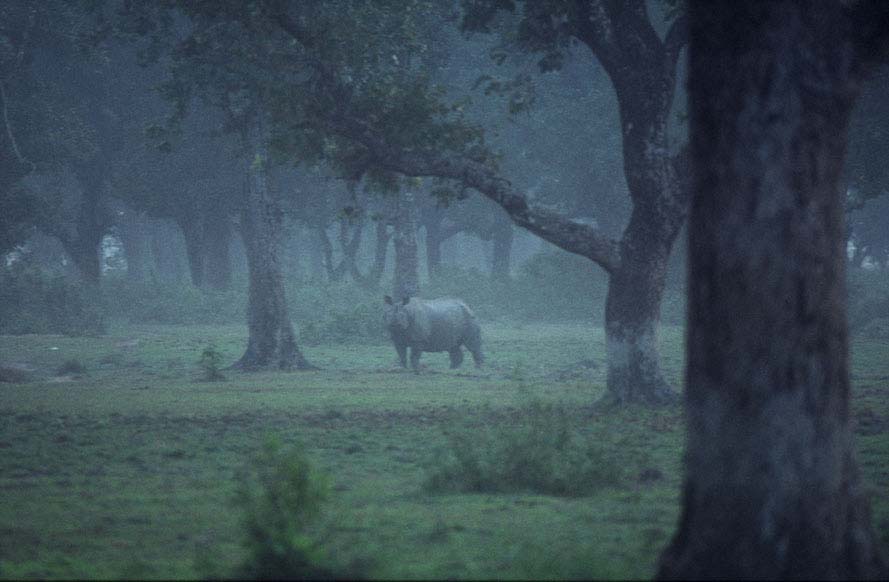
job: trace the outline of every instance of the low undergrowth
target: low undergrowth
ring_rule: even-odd
[[[622,478],[622,470],[595,441],[578,434],[569,421],[567,411],[558,404],[533,401],[518,409],[507,421],[485,429],[451,431],[447,436],[449,445],[431,467],[426,484],[427,489],[434,492],[501,493],[532,493],[570,497],[586,495],[600,488],[619,484]]]
[[[243,512],[244,545],[248,556],[235,573],[235,577],[261,580],[328,579],[338,577],[328,564],[329,560],[321,544],[308,530],[316,522],[330,496],[330,479],[312,465],[301,448],[283,446],[278,440],[268,439],[257,457],[239,476],[235,505]]]

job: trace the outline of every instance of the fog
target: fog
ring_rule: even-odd
[[[889,75],[875,41],[856,50],[846,84],[807,80],[808,63],[832,63],[832,43],[800,41],[793,50],[743,44],[767,25],[731,12],[671,1],[614,3],[477,0],[158,2],[18,0],[0,5],[0,484],[0,578],[618,578],[705,576],[871,575],[879,570],[817,570],[781,556],[774,570],[734,553],[722,566],[682,567],[685,551],[709,556],[722,541],[705,537],[707,505],[689,493],[711,470],[718,507],[773,507],[745,489],[780,491],[775,520],[795,531],[810,527],[787,507],[808,507],[808,497],[783,488],[803,475],[857,475],[854,463],[818,469],[806,454],[835,441],[848,453],[855,433],[866,485],[880,490],[866,514],[868,549],[876,557],[887,540],[886,430],[889,425],[889,173]],[[783,447],[783,431],[765,446],[756,444],[776,415],[829,435]],[[695,62],[689,45],[708,46],[711,25],[689,28],[691,17],[741,23]],[[756,447],[800,451],[799,473],[784,475],[774,465],[796,466],[797,457],[762,460],[764,482],[743,472],[758,462]],[[784,543],[738,517],[736,546],[778,548]],[[832,405],[786,405],[780,394]]]

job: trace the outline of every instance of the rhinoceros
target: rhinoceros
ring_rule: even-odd
[[[472,354],[476,367],[480,367],[484,359],[482,352],[480,327],[474,314],[464,302],[458,299],[442,298],[427,300],[406,297],[400,303],[394,302],[390,296],[385,296],[385,322],[403,367],[407,367],[407,347],[411,348],[410,360],[413,371],[418,372],[420,356],[424,352],[449,352],[451,368],[458,368],[464,359],[461,346],[465,346]]]

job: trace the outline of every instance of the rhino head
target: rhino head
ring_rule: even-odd
[[[404,297],[400,303],[394,301],[390,296],[386,295],[384,298],[385,305],[384,312],[384,322],[387,328],[392,331],[405,332],[409,329],[410,323],[409,313],[405,308],[410,301],[410,297]]]

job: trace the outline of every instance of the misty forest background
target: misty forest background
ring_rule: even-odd
[[[684,2],[534,0],[208,1],[17,0],[0,4],[0,526],[0,578],[380,577],[385,578],[628,578],[736,573],[742,577],[824,572],[815,552],[822,531],[788,509],[775,527],[792,542],[768,567],[742,557],[744,551],[763,556],[745,526],[735,528],[738,561],[708,562],[706,524],[695,530],[695,463],[685,431],[706,430],[681,408],[684,382],[699,385],[694,356],[685,352],[688,326],[704,331],[708,319],[686,304],[699,263],[685,241],[717,219],[687,222],[695,191],[690,168],[708,149],[689,147],[689,119],[709,120],[687,95],[689,30],[716,29],[720,17],[699,12],[696,29]],[[806,277],[839,278],[842,342],[829,353],[843,361],[840,380],[805,401],[830,393],[831,411],[807,404],[804,413],[848,454],[826,481],[843,483],[843,526],[866,531],[832,555],[840,577],[878,573],[889,532],[889,71],[876,63],[878,41],[868,36],[868,65],[838,132],[847,156],[841,169],[812,172],[837,197],[842,268],[800,270],[782,313],[815,320],[789,303],[815,304]],[[450,370],[444,354],[424,354],[419,375],[400,368],[383,321],[383,296],[461,297],[481,320],[485,367]],[[817,462],[797,450],[792,477],[774,477],[804,493]],[[741,487],[746,509],[761,502],[758,476]],[[849,39],[869,34],[868,19],[850,11]],[[775,381],[797,387],[810,382],[788,372]],[[735,316],[712,311],[709,318],[730,328]],[[774,19],[751,17],[751,36]],[[764,446],[750,437],[731,452]],[[800,17],[801,31],[824,23]],[[845,368],[846,322],[852,362]],[[733,404],[753,417],[742,395]],[[869,21],[887,23],[879,7]]]

